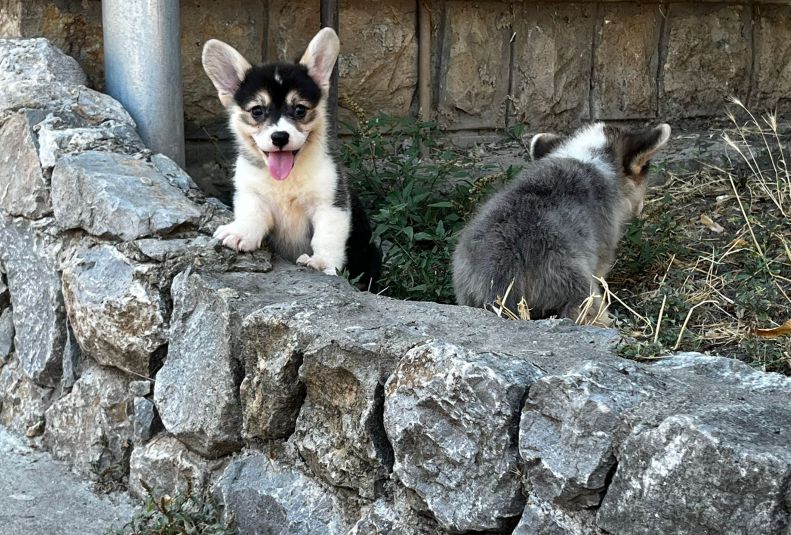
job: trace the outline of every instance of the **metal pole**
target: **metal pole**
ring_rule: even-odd
[[[102,16],[104,47],[105,81],[108,93],[122,103],[136,122],[140,136],[150,149],[166,155],[184,167],[184,133],[180,46],[179,0],[102,0]]]
[[[337,138],[338,130],[338,65],[337,61],[332,74],[328,104],[329,126],[329,133],[332,138]],[[339,29],[339,4],[337,0],[320,0],[320,19],[321,27],[332,27],[340,36]]]

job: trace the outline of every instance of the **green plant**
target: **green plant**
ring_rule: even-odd
[[[436,142],[437,127],[434,123],[420,122],[413,119],[379,115],[362,123],[359,128],[347,126],[352,135],[342,148],[343,160],[354,187],[368,208],[373,228],[374,239],[383,251],[383,272],[380,285],[386,295],[403,299],[454,302],[451,276],[451,258],[457,235],[479,201],[489,193],[495,183],[510,179],[518,170],[515,166],[503,171],[482,166],[473,157],[458,150],[443,147]]]
[[[214,501],[209,492],[195,493],[188,479],[186,491],[172,497],[154,490],[143,482],[143,485],[148,494],[143,509],[139,512],[125,525],[121,529],[108,531],[108,535],[238,535],[232,520],[227,521],[223,520]]]

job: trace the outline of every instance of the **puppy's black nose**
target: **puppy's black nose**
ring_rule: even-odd
[[[282,131],[278,131],[273,133],[271,137],[273,144],[277,147],[281,149],[287,145],[289,141],[289,136],[288,132]]]

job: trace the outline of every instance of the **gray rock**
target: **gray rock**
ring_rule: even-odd
[[[133,443],[136,445],[142,445],[152,438],[155,431],[156,410],[154,404],[151,400],[141,397],[136,397],[133,401],[133,408],[134,412],[133,421]]]
[[[0,86],[21,82],[44,84],[56,83],[74,85],[85,85],[87,80],[77,61],[66,55],[44,38],[34,39],[0,39]]]
[[[50,115],[47,119],[37,125],[38,137],[38,152],[41,166],[45,169],[53,168],[61,157],[69,154],[93,150],[100,150],[110,152],[120,152],[133,154],[146,148],[133,126],[113,120],[108,121],[96,126],[78,126],[74,127],[67,124],[59,117]]]
[[[63,295],[70,322],[82,350],[102,365],[115,367],[132,374],[145,377],[149,375],[152,355],[167,342],[167,308],[159,287],[160,275],[158,266],[151,264],[140,264],[125,257],[114,246],[100,245],[90,248],[79,249],[63,266]]]
[[[531,495],[550,503],[561,504],[571,509],[597,507],[608,485],[608,478],[615,467],[617,448],[631,430],[624,412],[657,394],[658,381],[634,364],[625,362],[619,365],[585,364],[577,370],[561,376],[542,377],[531,387],[522,412],[519,434],[519,451],[526,464],[525,479]]]
[[[27,430],[44,422],[44,414],[46,410],[54,400],[54,389],[37,385],[26,376],[17,359],[12,359],[0,368],[0,425],[20,434],[25,434]]]
[[[772,407],[758,407],[745,403],[736,403],[668,417],[661,425],[633,435],[622,446],[617,470],[598,514],[598,525],[608,533],[629,534],[669,533],[694,534],[786,533],[788,525],[788,483],[791,478],[791,411]]]
[[[151,393],[152,387],[152,382],[148,380],[138,380],[136,381],[131,381],[129,385],[129,395],[136,397],[143,397],[147,396]]]
[[[2,266],[0,266],[0,309],[7,307],[10,301],[10,298],[7,285],[5,281],[5,274],[2,270]]]
[[[427,516],[420,515],[410,505],[409,500],[406,496],[407,490],[397,486],[393,496],[379,498],[371,505],[363,509],[361,517],[349,532],[349,535],[440,535],[448,532],[440,528],[434,520]]]
[[[7,214],[14,216],[22,216],[35,219],[51,214],[52,210],[48,180],[43,173],[39,160],[36,140],[29,112],[12,115],[0,128],[0,145],[4,148],[0,155],[0,209]]]
[[[226,469],[215,487],[215,493],[219,501],[224,507],[225,515],[233,514],[237,527],[241,533],[265,533],[275,535],[326,535],[345,534],[347,529],[343,516],[343,504],[327,489],[294,467],[287,466],[274,459],[258,454],[233,461]]]
[[[13,309],[13,322],[15,326],[15,352],[26,374],[40,385],[54,387],[61,381],[64,352],[67,338],[65,310],[61,293],[61,282],[57,266],[57,257],[62,247],[61,241],[54,235],[52,221],[48,219],[31,222],[24,219],[14,219],[0,215],[0,263],[6,271]]]
[[[47,425],[43,442],[56,458],[69,461],[79,472],[101,480],[121,480],[127,475],[133,435],[133,405],[128,393],[128,379],[121,373],[109,368],[94,365],[84,371],[69,393],[53,404],[45,413]]]
[[[172,495],[185,492],[189,484],[194,492],[202,492],[210,485],[212,474],[222,470],[227,460],[207,460],[191,451],[174,437],[162,434],[157,436],[144,445],[136,445],[132,453],[130,461],[129,492],[134,496],[144,499],[148,494],[144,484],[152,489]]]
[[[61,159],[52,174],[52,193],[55,218],[63,229],[80,228],[96,236],[126,240],[131,240],[146,236],[167,234],[180,227],[197,225],[201,219],[201,210],[167,181],[165,177],[147,162],[119,154],[90,151],[74,156],[68,156]]]
[[[241,445],[241,409],[238,392],[241,375],[241,368],[236,347],[242,317],[235,306],[241,295],[236,288],[225,288],[222,283],[187,271],[177,276],[172,285],[173,312],[171,322],[171,338],[165,363],[157,375],[154,391],[154,399],[165,428],[191,449],[207,457],[218,457],[239,449]],[[257,281],[251,276],[244,283],[249,288],[255,288]]]
[[[529,386],[543,374],[541,370],[523,358],[501,353],[478,353],[443,342],[430,342],[413,349],[403,358],[385,388],[384,424],[395,454],[394,473],[403,484],[418,493],[442,527],[453,531],[502,529],[522,513],[524,502],[518,472],[516,433],[523,398]]]
[[[570,514],[551,504],[530,496],[520,521],[511,535],[532,535],[536,534],[547,535],[605,535],[595,524],[595,510],[580,510]]]
[[[10,356],[13,349],[14,335],[13,313],[11,309],[7,308],[0,313],[0,366],[6,362]]]
[[[62,365],[63,370],[61,384],[62,388],[67,390],[71,388],[79,377],[82,353],[78,344],[72,328],[67,321],[67,338],[63,354]]]

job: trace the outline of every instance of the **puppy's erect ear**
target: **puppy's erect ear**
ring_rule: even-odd
[[[205,71],[217,90],[220,101],[227,107],[232,103],[233,96],[238,89],[251,65],[239,52],[229,45],[216,39],[211,39],[204,44],[202,56],[202,63]]]
[[[538,160],[551,152],[561,143],[562,139],[560,136],[549,133],[541,133],[534,135],[531,141],[529,150],[532,160]]]
[[[627,174],[635,176],[642,174],[643,168],[656,153],[670,140],[671,128],[668,124],[660,124],[659,126],[626,131],[623,136],[624,160],[624,169]]]
[[[310,42],[307,49],[299,62],[306,66],[310,75],[314,80],[325,92],[329,90],[331,75],[340,50],[340,44],[338,36],[333,29],[328,27],[319,31]]]

